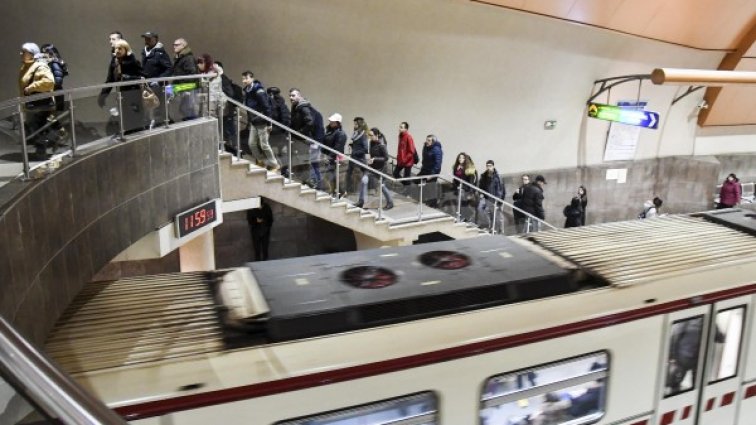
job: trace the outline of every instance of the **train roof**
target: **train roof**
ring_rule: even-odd
[[[600,276],[614,286],[626,286],[646,282],[696,269],[720,267],[725,263],[737,263],[753,261],[756,257],[756,222],[752,213],[736,209],[703,213],[690,216],[677,215],[641,220],[609,223],[526,235],[525,238]]]

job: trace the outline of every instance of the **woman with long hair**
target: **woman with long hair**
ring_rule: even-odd
[[[209,97],[208,102],[209,112],[211,116],[216,117],[218,116],[218,111],[217,109],[223,95],[222,84],[222,79],[223,69],[215,63],[211,55],[204,53],[197,58],[197,67],[200,73],[217,73],[217,76],[210,78],[208,82],[209,84]]]
[[[113,42],[114,55],[109,68],[106,83],[129,81],[136,81],[142,79],[142,68],[140,63],[136,58],[128,42],[122,39]],[[142,119],[142,95],[139,84],[121,86],[119,90],[122,96],[121,102],[121,106],[123,117],[123,126],[125,132],[132,132],[140,130],[143,126]],[[104,106],[105,99],[110,91],[110,88],[104,88],[101,93],[98,102],[100,106]]]
[[[587,195],[587,191],[584,185],[579,185],[577,192],[577,198],[580,200],[579,205],[581,210],[580,223],[581,226],[584,226],[586,221],[586,211],[588,200]]]
[[[462,221],[468,221],[474,216],[474,209],[470,210],[470,204],[475,202],[477,198],[475,191],[472,187],[477,187],[478,177],[478,173],[474,163],[470,156],[464,152],[460,152],[455,162],[452,166],[452,174],[459,179],[469,184],[464,186],[460,181],[455,179],[453,183],[456,194],[462,196],[461,204],[462,210],[460,212]],[[460,184],[464,187],[460,195],[459,188]]]

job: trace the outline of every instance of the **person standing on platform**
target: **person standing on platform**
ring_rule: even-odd
[[[251,237],[255,253],[255,261],[264,261],[269,259],[268,250],[273,222],[273,215],[270,207],[264,198],[260,198],[260,207],[252,209],[247,211],[247,220],[249,225]]]
[[[541,175],[537,175],[534,182],[525,186],[522,197],[522,209],[528,213],[542,220],[545,220],[545,212],[543,206],[544,195],[543,194],[543,187],[546,183],[545,178]],[[532,232],[539,231],[540,229],[541,222],[529,217],[528,217],[525,232]]]
[[[581,222],[582,210],[579,197],[576,196],[571,199],[571,203],[564,208],[563,214],[566,218],[564,228],[578,227],[582,226]]]
[[[720,190],[720,200],[717,205],[717,209],[732,208],[736,206],[740,203],[742,195],[742,188],[737,177],[734,173],[730,173],[725,179]]]
[[[521,179],[522,185],[513,193],[513,205],[518,208],[522,210],[522,196],[524,192],[524,188],[530,183],[530,178],[528,174],[522,174]],[[513,217],[515,221],[516,229],[516,233],[522,233],[526,231],[527,216],[517,209],[513,209]]]
[[[587,190],[584,185],[579,185],[577,192],[577,196],[580,201],[581,216],[580,219],[580,226],[584,226],[586,222],[586,212],[588,200],[587,195]]]

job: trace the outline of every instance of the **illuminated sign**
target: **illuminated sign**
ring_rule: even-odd
[[[622,108],[624,107],[595,103],[589,103],[588,108],[588,116],[594,118],[652,129],[658,129],[659,114],[651,111],[645,111],[634,108]]]
[[[181,213],[175,217],[176,235],[178,238],[182,238],[198,230],[206,227],[218,221],[218,200],[213,200],[203,204]]]

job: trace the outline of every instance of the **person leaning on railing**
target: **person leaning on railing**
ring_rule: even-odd
[[[43,58],[37,43],[24,43],[21,49],[21,60],[22,64],[19,73],[19,88],[21,96],[27,96],[41,93],[52,92],[54,88],[54,77],[49,67]],[[43,126],[54,107],[54,99],[49,98],[28,102],[24,106],[26,111],[24,123],[26,127],[27,135],[31,135]],[[41,135],[26,139],[27,144],[34,144],[36,148],[35,158],[39,160],[44,160],[46,155],[46,145]]]

